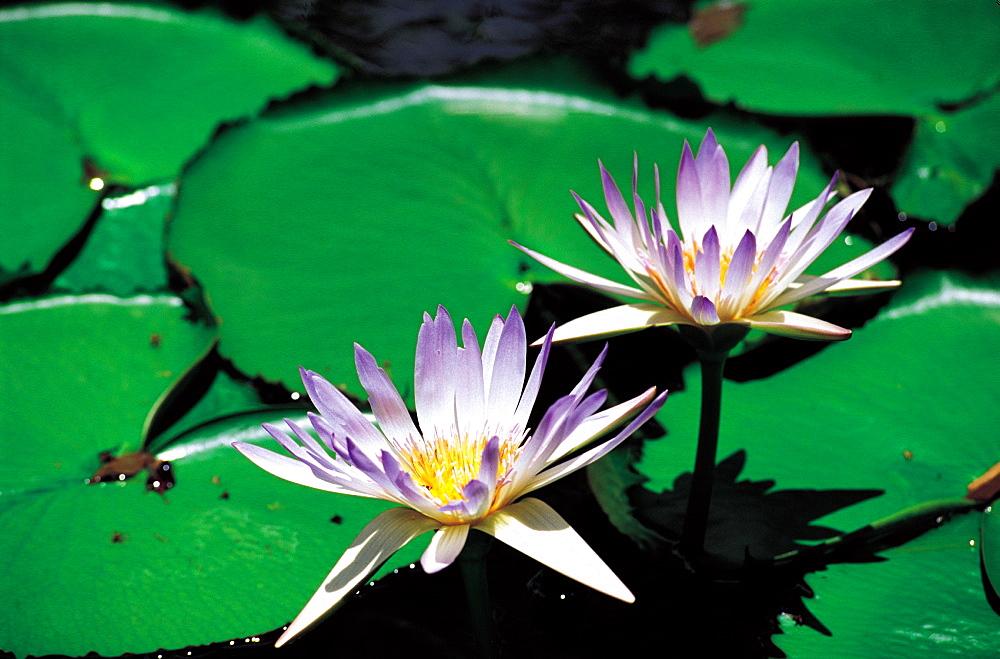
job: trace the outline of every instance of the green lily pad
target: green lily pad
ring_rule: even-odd
[[[336,79],[337,69],[332,63],[314,57],[306,47],[291,40],[262,18],[239,24],[210,12],[190,13],[174,8],[116,3],[34,4],[0,10],[0,97],[0,136],[5,154],[0,160],[0,195],[4,200],[8,239],[0,243],[0,268],[10,271],[38,270],[83,222],[97,195],[88,185],[93,178],[132,186],[176,176],[182,164],[207,142],[218,124],[257,114],[271,98],[282,97],[311,84],[328,85]],[[123,62],[138,63],[124,74]]]
[[[167,285],[166,261],[163,257],[165,220],[172,207],[177,187],[169,182],[107,197],[102,200],[102,214],[82,250],[73,263],[56,278],[53,284],[55,290],[78,293],[99,291],[121,296],[128,296],[140,292],[163,291]]]
[[[308,105],[278,111],[222,135],[187,171],[169,237],[170,252],[204,287],[221,324],[220,350],[245,372],[301,389],[296,366],[304,365],[359,393],[350,345],[357,340],[381,360],[389,360],[392,377],[405,395],[410,394],[416,329],[423,313],[443,303],[455,318],[468,317],[483,332],[492,316],[523,300],[531,282],[562,279],[506,244],[508,238],[607,277],[622,277],[621,269],[598,250],[571,216],[579,210],[569,192],[572,188],[599,207],[604,204],[596,160],[602,157],[625,189],[630,185],[633,151],[640,153],[640,193],[653,199],[652,164],[657,159],[663,166],[663,198],[672,206],[675,172],[684,138],[698,143],[710,122],[687,122],[625,102],[604,100],[605,95],[566,76],[558,87],[477,84],[394,86],[324,97]],[[767,143],[778,158],[791,141],[753,126],[721,120],[711,122],[737,170],[758,144]],[[827,181],[815,160],[805,155],[794,205],[817,195]]]
[[[28,448],[16,433],[5,434],[0,475],[0,526],[5,528],[0,553],[0,589],[9,594],[0,605],[0,648],[17,656],[50,654],[81,655],[93,651],[106,656],[215,642],[276,628],[293,618],[358,531],[389,503],[337,496],[284,482],[265,473],[230,447],[233,440],[274,442],[260,427],[261,421],[280,422],[281,411],[230,414],[259,405],[247,388],[221,373],[189,413],[157,439],[156,458],[169,461],[175,484],[164,494],[146,491],[142,478],[89,485],[84,482],[97,471],[101,451],[127,455],[142,448],[145,419],[212,343],[213,330],[184,321],[185,309],[173,296],[114,298],[104,294],[20,302],[0,308],[0,339],[5,357],[0,374],[0,418],[6,428],[26,428],[32,440]],[[390,568],[416,560],[420,544],[399,553]],[[302,417],[301,409],[283,414]]]
[[[978,515],[968,515],[956,519],[910,543],[883,553],[885,563],[836,564],[823,571],[807,576],[807,582],[815,592],[815,598],[806,600],[807,608],[830,630],[830,637],[798,624],[788,616],[779,616],[783,633],[771,638],[791,659],[851,657],[933,659],[948,656],[988,659],[995,656],[1000,643],[1000,621],[985,599],[980,577],[979,554],[976,544]]]
[[[720,104],[732,102],[743,108],[761,112],[798,115],[861,114],[924,115],[937,112],[940,104],[964,102],[995,86],[1000,77],[995,62],[997,42],[996,31],[988,28],[997,20],[995,4],[984,2],[956,4],[947,0],[930,0],[887,5],[857,0],[829,4],[784,0],[757,0],[749,4],[742,26],[728,36],[700,49],[684,26],[664,25],[654,33],[645,49],[635,54],[628,67],[634,77],[654,76],[666,82],[684,74],[699,84],[707,99]]]
[[[1000,95],[995,94],[986,101],[950,114],[938,113],[918,119],[913,143],[903,162],[891,192],[900,210],[917,217],[947,224],[953,223],[969,203],[982,195],[990,184],[1000,163],[1000,137],[996,128],[1000,123]]]
[[[909,276],[890,306],[851,338],[765,380],[724,384],[719,456],[744,448],[747,458],[744,477],[768,481],[780,489],[841,490],[883,490],[884,494],[833,512],[817,520],[825,527],[848,532],[923,502],[964,496],[967,484],[996,462],[1000,446],[993,431],[999,421],[995,401],[1000,378],[993,364],[992,347],[1000,338],[1000,297],[995,280],[979,281],[946,272]],[[968,643],[986,643],[996,628],[996,616],[983,599],[976,556],[946,559],[940,554],[897,561],[896,557],[920,554],[909,544],[890,552],[889,567],[863,565],[833,566],[809,579],[822,600],[825,580],[849,574],[827,597],[844,611],[827,620],[825,608],[810,606],[824,625],[867,650],[852,653],[843,645],[815,641],[816,650],[798,656],[900,656],[878,648],[896,642],[898,628],[919,636],[919,625],[906,617],[906,610],[934,610],[941,596],[957,604],[953,624],[975,630]],[[696,368],[686,372],[687,390],[674,395],[657,417],[669,432],[664,439],[648,443],[638,469],[651,479],[644,487],[654,492],[670,488],[676,476],[692,468],[697,429],[699,378]],[[724,539],[732,530],[719,525],[726,517],[722,510],[711,519],[706,546],[711,553],[714,534]],[[935,531],[969,552],[969,531],[948,530]],[[910,601],[899,615],[884,603],[902,598]],[[743,524],[751,528],[757,523],[748,517]],[[785,647],[783,636],[774,640]]]
[[[3,552],[0,587],[14,596],[5,598],[0,629],[0,646],[22,657],[28,653],[82,655],[93,650],[107,656],[208,643],[275,630],[295,616],[360,529],[390,503],[356,497],[335,496],[282,481],[267,474],[230,447],[233,440],[273,442],[260,427],[261,421],[280,422],[280,415],[268,412],[235,417],[199,428],[157,455],[171,461],[177,484],[164,495],[145,491],[140,480],[85,486],[81,481],[7,498],[0,509],[6,540],[18,549]],[[394,556],[395,567],[416,560],[422,547],[417,542]]]
[[[124,298],[95,294],[24,301],[0,307],[0,340],[4,356],[0,370],[0,417],[5,427],[30,429],[32,440],[30,450],[14,442],[16,434],[5,434],[4,460],[0,462],[0,491],[5,495],[28,490],[44,489],[59,484],[80,484],[95,471],[100,451],[130,452],[141,448],[143,423],[150,408],[212,342],[213,330],[184,321],[186,311],[179,298],[167,295]]]
[[[0,281],[43,269],[57,249],[79,229],[98,198],[98,193],[84,183],[83,149],[64,128],[58,117],[53,117],[41,99],[16,85],[3,85],[6,66],[0,68],[0,86],[4,100],[0,105],[0,134],[4,145],[0,165],[0,194],[5,200],[4,206],[5,226],[8,232],[19,226],[16,240],[0,240]],[[3,38],[0,36],[0,55],[6,60]],[[58,154],[58,157],[38,157],[39,153]]]

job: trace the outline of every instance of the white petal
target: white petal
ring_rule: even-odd
[[[745,318],[740,324],[746,324],[755,329],[778,335],[802,339],[832,341],[845,340],[851,337],[851,331],[820,319],[789,311],[773,310]]]
[[[627,602],[634,602],[634,596],[622,582],[579,535],[548,505],[534,498],[528,498],[499,510],[482,521],[475,527],[493,536],[517,550],[561,573],[599,591]]]
[[[620,284],[577,268],[567,265],[512,242],[511,244],[549,268],[579,283],[593,287],[613,295],[619,295],[641,299],[652,299],[649,294],[639,289]]]
[[[658,325],[668,325],[681,323],[692,324],[691,320],[677,312],[658,305],[646,303],[637,303],[614,307],[589,314],[568,322],[556,328],[553,341],[557,342],[571,340],[604,338],[635,331]]]
[[[439,527],[440,523],[407,508],[392,508],[380,514],[365,527],[345,552],[316,592],[274,645],[278,648],[304,631],[323,617],[375,571],[399,549],[421,534]]]
[[[469,524],[462,525],[442,526],[434,535],[430,543],[421,558],[420,563],[425,572],[429,574],[435,573],[452,564],[458,556],[465,545],[469,530]]]
[[[856,279],[845,279],[824,289],[823,293],[854,292],[880,292],[901,286],[901,280],[878,280]],[[807,276],[802,276],[799,278],[801,283],[806,283],[815,278]]]

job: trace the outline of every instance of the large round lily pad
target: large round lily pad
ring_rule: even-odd
[[[699,142],[710,122],[686,122],[621,101],[614,101],[567,76],[561,86],[469,84],[389,87],[324,97],[311,104],[273,113],[223,135],[187,171],[168,239],[171,252],[206,289],[212,308],[221,320],[221,351],[243,370],[299,388],[297,366],[304,365],[359,394],[350,348],[355,340],[390,365],[391,375],[405,395],[410,394],[416,329],[423,313],[443,303],[455,318],[468,317],[482,331],[492,316],[523,300],[524,282],[561,279],[507,244],[508,238],[609,277],[622,277],[620,269],[597,249],[571,216],[579,210],[568,191],[574,189],[597,206],[604,206],[596,160],[602,157],[625,190],[629,189],[634,151],[640,157],[640,190],[647,200],[653,199],[652,164],[661,162],[664,203],[673,208],[675,174],[683,139]],[[771,145],[774,162],[792,141],[751,126],[720,120],[711,123],[728,149],[735,173],[759,143]],[[827,181],[814,160],[805,155],[794,205],[817,195]]]
[[[332,495],[284,482],[259,469],[230,447],[234,440],[273,442],[260,427],[262,421],[280,422],[281,412],[242,413],[194,426],[182,420],[183,435],[167,432],[155,457],[169,461],[175,485],[162,494],[147,490],[142,475],[130,480],[85,484],[100,466],[99,453],[130,454],[141,448],[145,416],[203,353],[214,338],[210,329],[188,323],[179,300],[170,296],[126,298],[92,295],[24,302],[0,308],[0,335],[6,354],[0,373],[4,394],[0,409],[4,427],[25,429],[25,433],[5,433],[0,471],[0,557],[0,588],[7,594],[0,604],[0,648],[18,656],[51,654],[80,655],[93,651],[106,656],[215,642],[274,629],[293,618],[358,531],[389,503]],[[196,421],[210,415],[247,407],[253,401],[226,378],[189,415]],[[394,566],[412,562],[421,549],[418,544],[396,555]]]
[[[176,176],[182,164],[205,144],[220,123],[255,115],[273,98],[282,97],[312,84],[329,85],[336,79],[337,68],[330,62],[318,58],[263,19],[236,23],[211,12],[191,13],[170,7],[119,3],[28,4],[0,10],[0,97],[0,137],[4,152],[0,162],[0,194],[3,198],[7,239],[0,243],[0,269],[40,269],[52,254],[82,224],[97,194],[90,187],[91,179],[133,185]]]

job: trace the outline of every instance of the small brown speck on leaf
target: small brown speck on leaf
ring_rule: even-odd
[[[747,3],[733,2],[726,0],[721,1],[695,12],[688,26],[692,37],[698,47],[703,48],[728,37],[735,32],[742,26],[744,14],[747,10]]]

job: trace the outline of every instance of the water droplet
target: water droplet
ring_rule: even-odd
[[[971,547],[975,547],[976,543],[977,542],[973,539],[970,539],[969,542],[969,546]]]
[[[932,221],[928,225],[928,229],[931,231],[936,231],[938,227],[937,223]]]
[[[533,284],[530,282],[524,281],[526,282],[519,282],[514,286],[517,291],[527,295],[531,293],[533,289]]]
[[[946,125],[944,121],[936,122],[934,127],[937,133],[944,133],[947,129]]]
[[[901,212],[897,214],[897,219],[902,222],[903,222],[907,221],[908,217],[906,213],[905,212]]]
[[[102,190],[105,186],[105,181],[99,177],[95,177],[90,179],[88,183],[88,187],[93,190],[96,191]]]
[[[298,392],[293,391],[292,393],[291,391],[290,398],[293,400],[299,400],[301,396],[302,395]]]
[[[848,246],[852,246],[853,244],[853,238],[850,236],[846,236],[844,239],[845,244]]]

